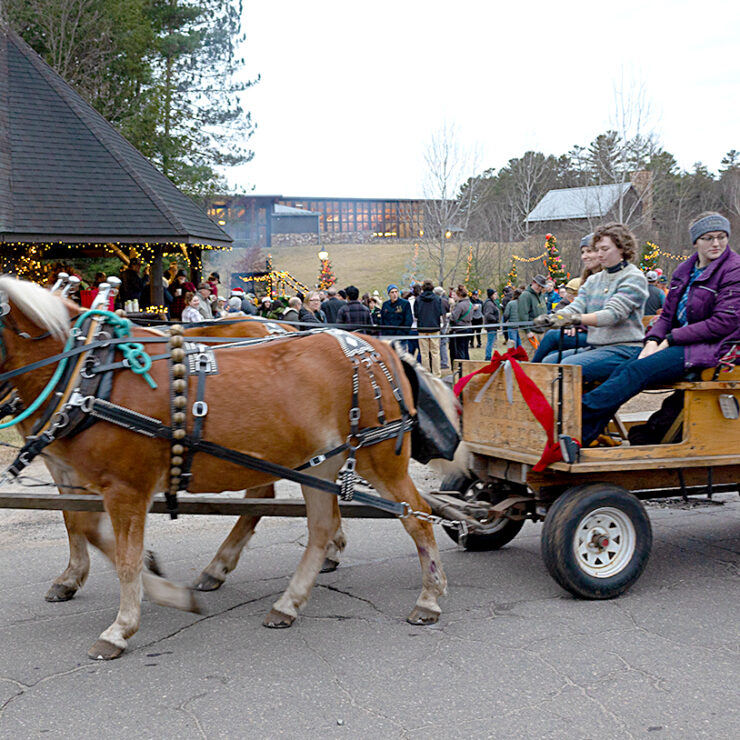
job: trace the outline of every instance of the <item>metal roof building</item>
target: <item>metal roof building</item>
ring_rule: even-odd
[[[536,222],[601,218],[607,215],[621,197],[625,195],[633,187],[631,181],[623,184],[617,184],[550,190],[527,217],[527,222]]]

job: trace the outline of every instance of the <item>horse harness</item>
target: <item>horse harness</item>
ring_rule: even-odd
[[[375,506],[398,516],[406,516],[410,510],[408,505],[356,490],[356,454],[361,447],[396,438],[395,454],[400,454],[404,435],[414,427],[416,420],[410,413],[395,375],[372,345],[361,337],[338,329],[315,329],[305,332],[275,332],[266,337],[238,341],[214,337],[199,337],[190,342],[181,325],[171,325],[169,335],[136,338],[134,343],[117,329],[111,333],[105,325],[107,312],[90,312],[73,333],[78,345],[55,356],[0,375],[0,410],[13,414],[22,403],[9,380],[13,377],[38,367],[70,359],[41,415],[34,424],[31,434],[7,472],[15,477],[53,441],[77,434],[101,419],[143,435],[170,440],[170,475],[165,497],[171,518],[178,518],[177,494],[188,489],[193,456],[199,451],[242,466],[329,492],[346,501],[354,500]],[[319,333],[327,333],[337,341],[345,357],[352,365],[352,398],[349,416],[350,433],[342,444],[311,459],[294,470],[202,439],[208,408],[205,395],[207,377],[220,373],[212,343],[221,342],[223,347],[250,346],[278,339],[282,341]],[[151,361],[168,359],[170,388],[170,426],[161,421],[110,402],[114,371],[128,367],[145,376],[152,387],[156,387],[147,373]],[[368,378],[377,404],[378,426],[360,428],[359,388],[361,371]],[[347,458],[339,472],[339,484],[303,472],[345,451]],[[384,377],[399,407],[402,418],[388,422],[382,403],[381,381]],[[145,342],[167,342],[169,351],[151,357],[142,350]],[[188,434],[188,375],[196,375],[195,398],[190,406],[192,425]],[[115,361],[115,351],[123,346],[129,352],[123,361]],[[142,367],[142,354],[149,364]]]

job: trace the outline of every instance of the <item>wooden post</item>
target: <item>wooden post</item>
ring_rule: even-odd
[[[152,304],[158,306],[164,306],[163,271],[163,245],[154,245],[154,260],[151,267],[150,282],[150,295]]]

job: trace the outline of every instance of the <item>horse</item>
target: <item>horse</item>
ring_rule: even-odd
[[[208,410],[204,425],[204,437],[225,448],[292,469],[354,438],[350,412],[355,401],[361,420],[374,419],[381,402],[391,423],[403,418],[397,395],[405,400],[409,413],[415,413],[411,387],[391,346],[367,337],[375,357],[392,370],[399,388],[395,396],[389,382],[375,387],[366,373],[356,375],[336,335],[318,332],[245,348],[229,347],[218,351],[219,372],[208,377],[204,397]],[[94,659],[115,659],[121,655],[140,626],[141,612],[143,544],[147,512],[155,492],[168,489],[171,471],[170,439],[143,436],[132,430],[103,420],[72,436],[55,439],[44,453],[57,471],[71,471],[87,490],[101,494],[115,537],[115,565],[120,584],[119,610],[115,619],[100,635],[87,654]],[[70,313],[64,301],[33,284],[5,276],[0,278],[2,313],[0,366],[4,371],[19,369],[59,353],[68,341]],[[334,481],[345,463],[345,453],[328,458],[311,470],[317,485],[302,483],[308,522],[308,543],[294,575],[262,623],[273,628],[291,627],[307,600],[324,558],[327,544],[337,530],[336,501],[320,486],[321,481]],[[409,476],[410,434],[405,434],[398,440],[390,438],[356,449],[356,470],[385,498],[427,515],[430,511]],[[441,615],[438,598],[446,593],[446,579],[430,521],[405,514],[400,520],[417,547],[422,576],[422,589],[406,621],[420,625],[436,623]],[[149,374],[155,390],[133,371],[115,373],[109,402],[147,419],[168,420],[171,409],[169,366],[166,362],[153,362]],[[248,468],[210,454],[195,453],[188,490],[192,493],[247,489],[268,485],[282,476]],[[196,608],[190,592],[150,573],[145,574],[157,602],[192,610]],[[54,373],[48,364],[16,376],[12,383],[26,403],[39,397]],[[239,415],[247,407],[254,418],[251,427],[242,433]],[[132,341],[154,335],[150,329],[131,327]],[[39,412],[19,422],[27,437]],[[356,394],[352,393],[353,378],[358,377]],[[220,420],[209,428],[208,417]],[[190,388],[195,392],[195,380],[188,378]],[[269,385],[254,382],[269,377]]]
[[[65,511],[63,515],[69,546],[69,559],[66,568],[56,577],[45,595],[46,601],[56,603],[70,600],[85,583],[89,575],[90,561],[87,547],[88,543],[101,551],[111,562],[115,564],[115,542],[109,520],[105,512]],[[214,591],[222,586],[228,574],[235,568],[259,521],[260,516],[240,515],[211,561],[196,579],[193,587],[199,591]],[[238,320],[209,323],[203,326],[193,325],[185,327],[184,335],[189,338],[212,337],[240,339],[259,338],[298,331],[291,325],[247,317]],[[340,555],[346,545],[346,538],[341,525],[327,546],[326,558],[320,572],[331,572],[338,567]],[[82,487],[70,469],[61,469],[49,460],[50,473],[59,487],[68,490],[78,490]],[[270,484],[244,492],[251,498],[275,498],[274,484]],[[145,569],[156,561],[145,561]],[[72,312],[77,313],[74,307],[70,307]]]

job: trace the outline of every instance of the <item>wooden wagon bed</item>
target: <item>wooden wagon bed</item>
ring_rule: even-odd
[[[489,383],[491,376],[480,374],[471,380],[463,391],[463,437],[473,453],[473,470],[479,478],[494,478],[527,485],[539,496],[550,498],[548,490],[601,480],[608,474],[609,480],[629,490],[657,489],[706,485],[708,477],[712,486],[740,482],[740,420],[725,418],[718,402],[721,395],[731,395],[740,402],[740,367],[723,374],[713,381],[714,370],[703,371],[701,381],[682,382],[666,387],[684,391],[683,432],[676,442],[668,444],[632,446],[625,440],[618,446],[581,449],[578,462],[571,464],[560,462],[539,473],[532,471],[546,445],[547,435],[528,407],[514,379],[507,385],[505,373],[501,372]],[[581,367],[522,363],[523,368],[544,394],[557,413],[559,398],[558,374],[562,369],[562,433],[577,439],[581,438]],[[486,363],[463,361],[461,367],[463,376],[483,367]]]

